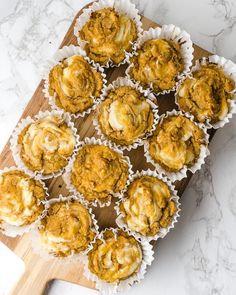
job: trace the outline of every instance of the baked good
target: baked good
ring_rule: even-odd
[[[177,80],[177,76],[184,71],[184,61],[180,49],[180,45],[177,43],[169,40],[161,39],[154,39],[145,41],[137,52],[137,56],[135,56],[131,59],[131,63],[133,63],[129,71],[129,74],[132,79],[138,80],[145,89],[151,87],[156,94],[165,90],[169,90],[175,87]]]
[[[114,64],[118,64],[125,59],[125,51],[131,52],[132,48],[132,44],[137,38],[137,30],[135,22],[126,15],[118,12],[113,8],[105,8],[92,12],[90,18],[87,23],[83,26],[79,34],[80,39],[86,42],[85,49],[89,57],[95,61],[105,65],[110,59]]]
[[[212,62],[206,65],[202,65],[200,69],[197,70],[192,73],[192,77],[186,78],[182,83],[179,88],[176,96],[178,105],[179,105],[180,109],[186,112],[190,112],[198,122],[204,123],[207,119],[211,123],[215,123],[218,121],[223,120],[229,111],[229,105],[228,100],[233,98],[232,92],[235,87],[235,83],[229,76],[225,74],[222,68]]]
[[[124,218],[124,221],[131,230],[145,236],[154,236],[159,232],[161,228],[167,228],[171,224],[173,217],[177,210],[176,201],[170,200],[171,196],[171,192],[170,189],[166,183],[159,179],[153,176],[145,175],[135,179],[129,186],[125,194],[125,199],[120,205],[120,210],[123,214]]]
[[[107,96],[105,100],[101,104],[99,109],[98,118],[98,122],[100,126],[102,133],[109,139],[113,141],[118,144],[125,145],[131,144],[146,134],[152,127],[154,117],[152,109],[150,105],[145,98],[140,92],[133,88],[129,86],[122,86],[110,91]]]
[[[60,201],[53,204],[49,207],[47,214],[41,221],[41,224],[39,230],[40,240],[44,249],[49,253],[55,256],[60,257],[64,257],[79,253],[86,250],[91,242],[94,238],[96,233],[92,230],[93,224],[90,214],[87,208],[83,205],[77,201],[72,200],[67,202]]]
[[[101,202],[105,202],[109,199],[111,194],[118,192],[124,188],[128,178],[128,165],[120,154],[108,147],[104,145],[94,144],[96,145],[87,145],[82,147],[79,151],[73,164],[71,175],[71,181],[77,191],[83,195],[85,199],[92,202],[96,200],[100,200]]]
[[[44,189],[42,185],[39,181],[32,178],[28,175],[21,171],[16,169],[11,171],[0,173],[0,223],[4,222],[10,225],[19,226],[24,226],[29,225],[36,221],[43,211],[44,207],[42,201],[46,198],[46,194]]]
[[[97,239],[93,245],[93,247],[88,254],[88,266],[90,271],[94,274],[100,279],[110,283],[119,283],[122,279],[123,281],[139,271],[142,260],[142,251],[141,247],[139,243],[135,238],[120,230],[115,234],[114,234],[112,230],[107,230],[104,234],[102,239]]]
[[[18,137],[18,143],[20,146],[20,155],[21,159],[30,170],[40,172],[44,175],[57,172],[67,165],[68,158],[72,155],[76,142],[76,140],[72,130],[66,123],[64,118],[58,115],[48,115],[33,122],[27,125],[21,132]]]
[[[149,145],[149,153],[154,162],[158,163],[160,165],[166,170],[172,172],[177,172],[181,170],[184,166],[190,167],[198,160],[200,153],[202,144],[206,144],[203,130],[188,118],[182,115],[172,115],[163,119],[163,121],[159,123],[156,130],[153,135],[148,139]]]
[[[55,104],[60,108],[67,112],[74,113],[80,113],[86,110],[94,104],[93,96],[95,99],[100,96],[103,85],[103,80],[100,72],[96,71],[82,56],[78,55],[74,55],[63,60],[52,68],[49,74],[49,94],[55,98]]]

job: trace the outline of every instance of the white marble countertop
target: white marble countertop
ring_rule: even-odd
[[[159,294],[200,295],[236,295],[236,237],[235,233],[236,223],[236,117],[228,124],[217,132],[210,146],[211,155],[202,170],[194,175],[181,200],[182,204],[181,219],[174,229],[165,239],[160,241],[156,247],[155,260],[142,283],[134,287],[127,294],[143,295],[145,291],[149,295]],[[90,1],[84,0],[9,0],[0,2],[0,149],[2,149],[9,136],[41,78],[40,65],[55,52],[59,45],[77,11]],[[191,35],[193,41],[204,48],[231,59],[236,63],[236,0],[135,0],[141,13],[161,24],[173,23],[188,31]],[[77,287],[60,284],[60,289],[56,283],[49,294],[94,294],[91,292],[79,291]]]

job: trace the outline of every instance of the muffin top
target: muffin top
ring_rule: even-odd
[[[147,132],[151,129],[154,120],[154,116],[150,105],[145,98],[140,92],[133,88],[129,86],[122,86],[109,92],[108,96],[102,103],[99,110],[98,120],[100,127],[102,131],[107,137],[113,141],[118,144],[125,145],[131,144],[137,139],[142,137]]]
[[[77,201],[71,201],[69,202],[59,202],[55,203],[50,206],[46,216],[41,220],[41,225],[39,230],[40,236],[40,240],[42,244],[46,251],[55,256],[61,257],[65,257],[86,250],[88,246],[95,236],[95,233],[92,229],[93,225],[91,217],[89,212],[86,207]]]
[[[19,170],[12,170],[14,171],[4,172],[0,174],[0,223],[5,222],[11,225],[18,226],[23,226],[28,225],[32,223],[37,220],[39,216],[43,211],[44,207],[41,201],[46,198],[46,194],[42,185],[40,182],[34,179],[30,178],[30,176]]]
[[[84,111],[93,105],[93,97],[99,97],[103,86],[103,82],[102,78],[101,73],[96,71],[83,57],[78,55],[74,55],[63,60],[52,68],[49,75],[49,91],[50,95],[55,97],[55,102],[57,106],[63,109],[67,112],[73,113],[82,112]]]
[[[149,151],[150,155],[155,162],[159,163],[162,167],[168,171],[173,172],[177,172],[181,170],[184,166],[191,167],[197,160],[200,154],[202,144],[204,143],[204,133],[202,129],[189,119],[181,115],[173,115],[167,117],[163,119],[162,123],[158,125],[156,130],[153,135],[149,140]]]
[[[106,202],[110,198],[110,194],[113,193],[118,192],[124,188],[128,178],[128,165],[122,156],[108,147],[104,145],[87,145],[81,148],[78,153],[74,162],[71,175],[71,181],[74,186],[79,193],[82,193],[85,198],[89,201],[93,201],[97,199],[101,200],[102,202]]]
[[[180,44],[168,40],[162,39],[154,39],[144,42],[140,49],[137,51],[138,55],[133,57],[130,62],[133,62],[133,67],[131,67],[129,73],[131,77],[137,81],[139,81],[144,88],[153,87],[154,92],[158,93],[163,91],[172,89],[175,85],[177,80],[177,75],[184,71],[184,62],[181,55],[180,50]]]
[[[215,123],[218,121],[223,120],[229,111],[229,105],[227,100],[233,98],[232,92],[235,87],[235,84],[233,80],[225,74],[223,70],[216,64],[210,63],[210,64],[201,66],[199,70],[194,71],[191,78],[185,79],[180,87],[179,87],[177,95],[177,101],[181,109],[192,114],[198,122],[204,122],[208,119],[211,123]]]
[[[141,234],[145,236],[153,236],[157,234],[160,230],[160,228],[165,228],[169,226],[177,209],[176,203],[170,199],[172,193],[166,183],[159,179],[155,177],[151,176],[141,176],[133,181],[130,185],[125,195],[125,199],[120,205],[121,212],[123,212],[125,222],[130,229]]]
[[[57,172],[64,167],[67,163],[67,158],[71,156],[73,152],[76,142],[76,140],[72,130],[68,126],[64,119],[57,115],[48,115],[28,125],[23,129],[18,138],[18,143],[21,147],[20,156],[25,165],[30,169],[34,171],[39,171],[46,175],[55,172]]]
[[[115,235],[111,230],[107,230],[104,234],[102,240],[97,239],[94,245],[92,250],[88,254],[89,270],[99,278],[107,282],[112,283],[119,283],[119,281],[126,279],[138,271],[140,267],[142,260],[142,250],[140,245],[135,238],[120,230]]]
[[[81,39],[87,42],[85,49],[89,57],[95,61],[105,65],[110,59],[113,63],[117,64],[123,61],[125,57],[125,51],[131,51],[132,47],[131,43],[137,39],[137,31],[135,22],[125,15],[120,13],[116,12],[114,8],[105,8],[91,13],[90,19],[83,27],[79,33]]]

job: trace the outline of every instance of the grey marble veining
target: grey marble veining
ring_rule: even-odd
[[[150,268],[144,281],[139,285],[133,287],[127,294],[133,295],[146,294],[214,295],[236,295],[236,237],[235,233],[236,221],[236,121],[234,116],[230,123],[218,131],[210,145],[211,154],[202,170],[196,173],[192,179],[181,200],[182,204],[181,218],[169,235],[157,244],[154,263]],[[58,47],[76,12],[90,1],[84,0],[9,0],[0,2],[0,133],[0,149],[3,147],[24,108],[32,95],[42,76],[41,69],[43,62],[53,54]],[[147,17],[161,24],[173,23],[188,31],[191,35],[193,42],[213,52],[231,59],[236,63],[236,0],[134,0],[141,13]],[[60,295],[68,294],[68,290],[64,292],[60,286]]]

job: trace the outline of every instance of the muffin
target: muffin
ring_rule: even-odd
[[[108,147],[104,145],[94,144],[96,145],[86,145],[81,148],[78,153],[73,164],[71,175],[71,182],[77,191],[82,194],[87,201],[92,202],[98,200],[105,204],[109,200],[111,195],[120,191],[125,187],[128,177],[128,172],[129,168],[127,163],[124,158],[120,154]]]
[[[155,93],[160,93],[160,92],[173,89],[175,86],[177,81],[178,75],[184,71],[184,62],[183,58],[181,54],[181,49],[180,44],[169,40],[163,39],[152,39],[144,42],[137,52],[137,55],[132,58],[131,61],[132,65],[129,70],[129,74],[131,78],[139,82],[145,88],[152,88]]]
[[[124,221],[127,225],[129,229],[142,235],[147,237],[154,236],[159,233],[161,228],[166,228],[170,225],[177,210],[177,206],[175,201],[171,200],[171,191],[167,184],[163,181],[153,176],[145,175],[135,179],[129,186],[125,194],[125,198],[120,205],[120,211],[124,217]]]
[[[47,214],[41,221],[39,232],[40,240],[43,247],[48,253],[53,255],[57,257],[66,257],[71,255],[80,253],[86,250],[91,242],[95,237],[95,231],[91,228],[93,228],[93,224],[92,219],[88,210],[86,207],[77,201],[73,200],[64,202],[62,201],[56,202],[49,207]]]
[[[140,244],[135,238],[120,230],[115,233],[110,229],[104,232],[102,239],[97,239],[93,245],[93,249],[89,251],[88,256],[88,267],[90,271],[100,279],[109,283],[117,283],[128,278],[138,272],[140,268],[142,260],[142,249]]]
[[[36,221],[43,212],[44,206],[42,202],[46,197],[46,193],[43,186],[39,181],[32,178],[30,176],[19,170],[15,169],[7,172],[2,172],[0,175],[0,226],[1,228],[1,223],[5,223],[11,225],[19,227],[29,225]]]
[[[86,42],[85,48],[84,48],[90,58],[99,63],[105,66],[110,59],[114,64],[118,64],[122,62],[125,58],[125,51],[129,52],[132,51],[132,44],[137,38],[137,30],[135,22],[126,15],[122,13],[118,12],[113,8],[104,8],[99,10],[92,12],[89,20],[85,24],[79,32],[79,36],[81,40]]]
[[[103,86],[103,79],[101,73],[96,70],[80,55],[74,55],[64,59],[59,63],[52,68],[49,74],[49,92],[50,96],[54,97],[55,104],[60,108],[67,112],[74,113],[72,114],[84,112],[94,104],[94,99],[96,99],[101,95],[101,91]]]
[[[202,145],[207,145],[204,132],[200,127],[188,118],[182,115],[173,115],[162,118],[164,119],[157,125],[157,128],[153,135],[148,139],[149,147],[148,147],[150,156],[154,162],[158,164],[162,167],[167,171],[172,172],[177,172],[181,170],[185,166],[189,168],[194,165],[197,161],[200,155]]]
[[[176,100],[181,110],[191,113],[198,122],[204,123],[208,120],[212,124],[224,119],[229,111],[229,104],[228,100],[233,99],[233,94],[232,92],[235,88],[235,83],[229,76],[225,74],[222,68],[218,65],[213,63],[208,63],[210,64],[203,65],[197,70],[192,73],[192,77],[186,78],[179,87],[176,96]]]
[[[98,123],[102,132],[107,138],[111,140],[117,144],[124,145],[128,145],[134,143],[138,139],[143,137],[147,132],[151,130],[154,120],[154,116],[153,111],[150,104],[140,92],[130,86],[122,86],[110,91],[107,96],[105,100],[101,104],[98,113]]]
[[[27,125],[21,132],[18,137],[18,144],[20,147],[20,157],[23,162],[31,171],[40,172],[44,175],[54,173],[59,171],[67,165],[68,159],[72,154],[76,143],[76,139],[71,128],[67,124],[64,117],[57,114],[49,114]]]

